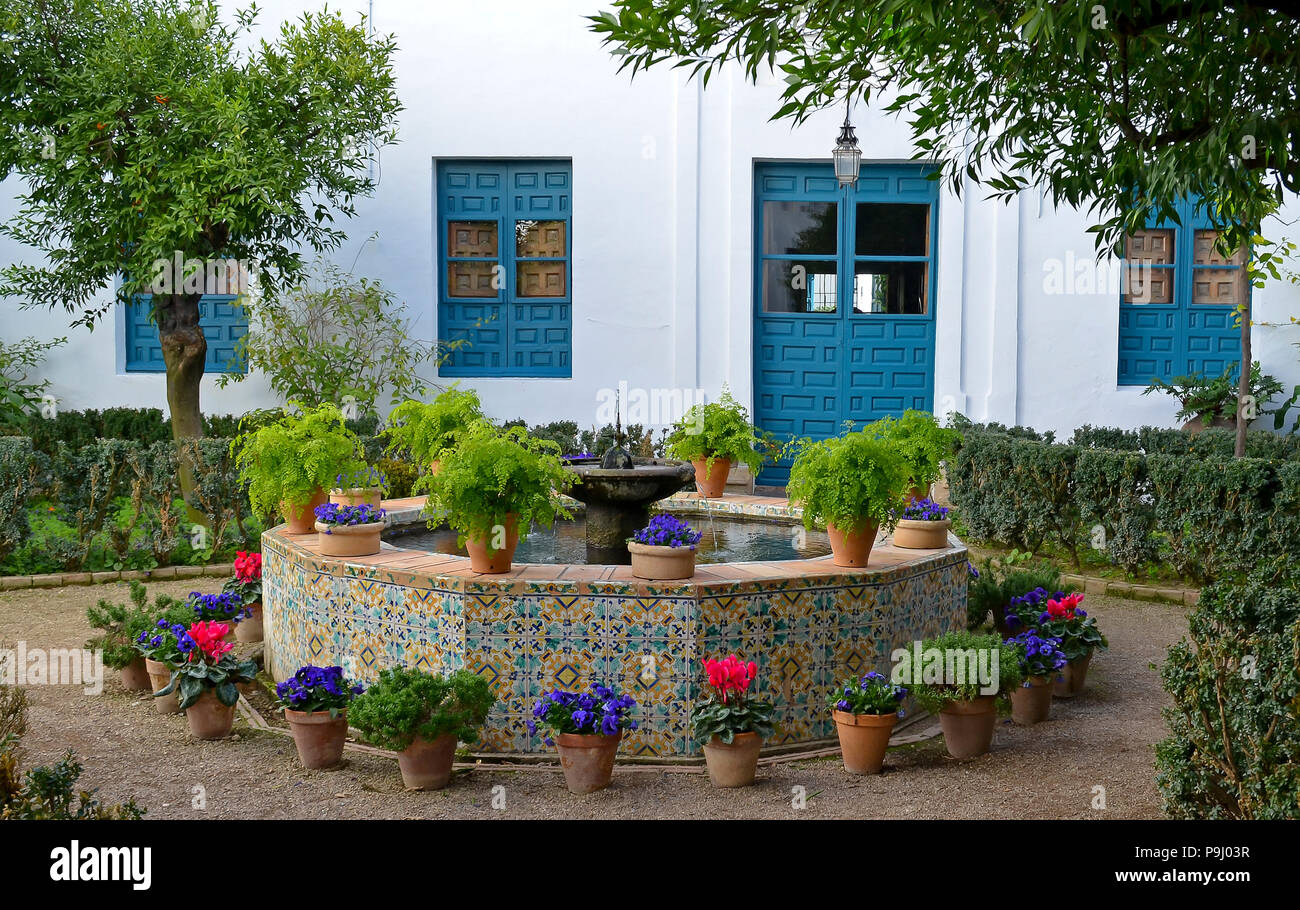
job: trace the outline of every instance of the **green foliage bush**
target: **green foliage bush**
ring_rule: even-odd
[[[32,377],[51,350],[65,343],[66,337],[58,338],[46,343],[32,336],[13,342],[0,341],[0,426],[9,426],[23,423],[31,415],[37,412],[50,385],[49,380],[39,380]]]
[[[461,431],[455,448],[442,450],[442,467],[436,475],[424,475],[415,488],[429,494],[425,511],[440,518],[457,531],[461,543],[468,537],[490,540],[492,528],[505,525],[508,515],[516,515],[520,536],[525,537],[533,523],[549,528],[558,514],[569,518],[569,511],[558,504],[554,494],[568,489],[577,479],[561,462],[559,448],[555,443],[530,437],[523,428],[500,429],[483,420]]]
[[[37,490],[40,466],[29,440],[20,437],[0,438],[0,563],[29,537],[30,523],[28,515],[28,503],[34,496]]]
[[[1155,562],[1170,565],[1183,579],[1198,584],[1247,571],[1266,553],[1296,552],[1300,522],[1296,515],[1299,459],[1232,458],[1231,433],[1209,430],[1192,437],[1180,431],[1153,430],[1121,431],[1084,427],[1074,434],[1071,445],[1060,445],[993,427],[969,425],[948,473],[952,500],[968,533],[975,539],[994,541],[1036,554],[1046,543],[1070,553],[1077,567],[1081,547],[1094,547],[1115,565],[1135,574]],[[1255,451],[1286,452],[1286,444],[1254,442]],[[1105,444],[1124,445],[1123,449],[1102,448]]]
[[[1073,587],[1062,583],[1060,570],[1050,562],[1030,559],[1026,556],[995,565],[992,559],[985,559],[979,569],[978,578],[972,578],[968,585],[967,610],[967,628],[973,631],[985,628],[990,622],[999,632],[1007,632],[1004,608],[1015,598],[1041,587],[1051,595],[1060,592],[1071,592]]]
[[[382,748],[400,751],[410,746],[416,737],[431,741],[445,734],[454,734],[459,742],[472,743],[478,739],[478,730],[497,701],[487,679],[466,669],[458,670],[448,676],[434,675],[399,667],[382,670],[378,681],[354,699],[349,710],[349,723],[363,734],[368,741]]]
[[[735,400],[725,386],[718,401],[694,405],[676,423],[666,439],[667,449],[674,458],[690,461],[705,459],[710,467],[716,459],[723,458],[746,465],[756,474],[759,470],[763,460],[758,450],[759,440],[746,409]]]
[[[27,730],[25,693],[20,689],[0,684],[0,820],[53,819],[140,819],[145,811],[132,800],[120,805],[105,804],[95,797],[95,791],[77,790],[77,783],[84,769],[70,749],[54,766],[32,768],[22,773],[20,739]]]
[[[920,667],[910,666],[910,675],[901,676],[897,681],[908,688],[922,707],[931,712],[937,712],[953,702],[970,700],[990,694],[994,695],[1001,709],[1005,709],[1011,692],[1022,679],[1016,647],[1003,642],[1001,636],[994,634],[982,634],[966,630],[957,630],[923,641],[921,645],[922,654],[933,649],[944,653],[993,652],[997,654],[996,681],[996,690],[992,692],[980,691],[984,688],[978,680],[972,680],[968,672],[961,683],[954,677],[939,681],[925,682],[925,660]],[[991,653],[988,662],[980,665],[993,672]],[[969,671],[969,663],[958,660]]]
[[[153,624],[154,614],[148,606],[145,586],[137,581],[131,583],[129,604],[115,604],[101,597],[95,606],[87,609],[87,619],[92,629],[101,632],[84,643],[88,650],[102,649],[104,665],[114,669],[121,669],[129,665],[140,656],[134,645],[136,638]]]
[[[1161,676],[1174,704],[1163,710],[1171,735],[1156,746],[1157,783],[1166,813],[1176,818],[1300,819],[1300,580],[1294,554],[1256,568],[1245,580],[1208,585],[1189,619],[1189,636],[1171,648]]]
[[[386,433],[388,455],[399,455],[422,467],[440,458],[442,451],[455,446],[458,438],[473,424],[485,419],[477,393],[472,390],[461,390],[454,384],[429,403],[416,400],[407,400],[398,405],[389,416],[389,425]]]
[[[363,447],[359,438],[345,426],[341,411],[335,405],[327,403],[293,412],[286,410],[276,419],[240,435],[230,445],[241,480],[247,484],[249,500],[256,515],[263,516],[278,512],[282,502],[294,507],[306,506],[316,491],[334,486],[337,476],[364,468]]]
[[[818,441],[796,440],[786,448],[794,456],[787,487],[788,498],[802,506],[803,524],[810,529],[818,522],[833,523],[842,530],[859,529],[868,524],[883,526],[889,524],[893,514],[900,508],[911,483],[911,467],[893,443],[876,436],[870,426],[861,430]]]
[[[896,446],[909,467],[913,487],[926,488],[939,479],[943,463],[951,457],[961,435],[954,429],[940,426],[930,412],[907,409],[900,418],[887,417],[873,423],[869,426],[884,439]]]

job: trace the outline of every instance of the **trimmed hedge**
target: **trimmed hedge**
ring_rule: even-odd
[[[1177,448],[1163,433],[1174,432],[1185,442],[1189,437],[1180,431],[1081,429],[1067,446],[1053,443],[1045,435],[970,424],[948,474],[952,498],[972,536],[1036,553],[1046,542],[1070,552],[1077,567],[1080,546],[1103,550],[1112,563],[1132,573],[1157,560],[1167,561],[1184,579],[1198,584],[1251,571],[1260,558],[1277,553],[1300,554],[1300,460],[1231,458],[1231,434],[1220,431],[1219,442],[1207,431],[1210,440],[1175,454],[1141,451],[1145,447]],[[1255,451],[1285,451],[1289,443],[1279,436],[1279,444],[1256,442]],[[1120,450],[1097,447],[1099,443],[1134,443],[1137,447]],[[1228,455],[1217,454],[1226,440]]]
[[[1167,814],[1177,818],[1300,819],[1300,714],[1296,709],[1300,695],[1300,581],[1295,564],[1283,561],[1256,569],[1245,583],[1219,583],[1207,587],[1189,621],[1189,637],[1172,647],[1162,671],[1164,686],[1172,697],[1172,706],[1163,710],[1171,735],[1156,746],[1157,785]]]

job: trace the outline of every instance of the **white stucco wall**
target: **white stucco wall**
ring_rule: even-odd
[[[435,335],[433,167],[438,158],[556,157],[573,159],[573,374],[571,379],[468,379],[495,417],[604,423],[598,392],[624,381],[632,388],[703,388],[712,396],[726,380],[740,400],[752,404],[752,203],[754,162],[759,160],[828,159],[843,111],[825,111],[800,128],[769,120],[782,87],[775,77],[750,86],[734,72],[722,72],[705,90],[663,66],[628,81],[582,19],[600,6],[590,0],[498,0],[488,3],[374,0],[374,27],[398,36],[397,83],[404,105],[400,144],[380,153],[378,193],[361,203],[336,262],[387,283],[404,301],[422,336]],[[1085,214],[1053,208],[1028,191],[1011,207],[985,201],[977,187],[957,198],[945,189],[939,204],[935,410],[1067,432],[1077,425],[1173,425],[1173,400],[1116,386],[1118,300],[1116,294],[1048,294],[1042,285],[1046,262],[1094,255]],[[122,320],[113,318],[91,334],[60,311],[26,310],[0,302],[0,336],[69,336],[71,342],[51,356],[47,369],[64,407],[165,406],[162,375],[123,373],[116,337]],[[912,150],[905,122],[861,109],[852,114],[867,162],[909,159]],[[1300,329],[1255,329],[1256,357],[1290,386],[1300,382]],[[257,376],[219,392],[209,380],[203,391],[204,411],[223,414],[276,403]],[[1300,287],[1275,284],[1255,293],[1256,319],[1283,320],[1300,310]],[[319,7],[317,1],[267,0],[260,25],[268,36],[284,18]],[[0,187],[0,218],[13,214],[13,180]],[[0,262],[32,255],[0,239]],[[365,13],[370,3],[331,3],[350,17]],[[1294,222],[1300,208],[1292,198],[1282,216]]]

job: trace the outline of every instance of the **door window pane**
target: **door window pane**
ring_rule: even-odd
[[[548,221],[528,220],[515,222],[516,242],[516,255],[521,258],[563,258],[566,254],[566,223],[562,221]]]
[[[566,263],[562,261],[519,261],[516,267],[516,297],[563,297],[567,294]]]
[[[822,202],[768,201],[764,204],[762,224],[764,232],[762,251],[768,255],[835,255],[838,250],[838,208],[836,203]]]
[[[927,256],[929,249],[929,226],[930,206],[922,204],[860,203],[856,206],[855,253],[861,256]]]
[[[494,221],[453,221],[448,223],[447,254],[448,258],[475,258],[479,257],[496,258],[498,254],[498,223]]]
[[[1169,304],[1173,302],[1174,231],[1170,229],[1150,229],[1136,232],[1127,236],[1125,240],[1125,258],[1123,264],[1123,294],[1125,302],[1137,304]]]
[[[919,315],[927,313],[927,264],[920,262],[859,262],[855,264],[853,307],[855,313],[865,314],[872,313]]]
[[[493,262],[459,262],[448,262],[448,283],[447,292],[449,296],[458,298],[473,297],[481,297],[496,298],[501,282],[498,276],[498,265]]]
[[[817,261],[788,261],[771,260],[763,262],[762,285],[762,303],[764,313],[835,313],[838,305],[837,270],[835,262]]]

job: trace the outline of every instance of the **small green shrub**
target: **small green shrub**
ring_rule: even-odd
[[[763,459],[758,450],[759,441],[746,409],[735,400],[724,385],[719,401],[693,405],[674,425],[666,440],[667,450],[674,458],[690,461],[706,460],[710,469],[715,460],[722,458],[747,465],[757,475]]]
[[[395,408],[389,416],[387,454],[407,458],[424,471],[432,461],[440,459],[442,451],[455,446],[459,438],[472,424],[485,419],[477,393],[472,390],[461,390],[454,384],[429,403],[413,400],[404,401]]]
[[[909,665],[895,668],[895,681],[908,687],[920,705],[930,712],[938,712],[951,703],[993,695],[1001,708],[1006,708],[1011,692],[1022,679],[1016,646],[1005,643],[997,634],[984,635],[964,630],[958,630],[921,642],[922,661],[920,667]],[[938,661],[926,656],[928,651],[932,655],[937,652],[943,659]],[[978,679],[979,673],[988,671],[989,679]]]
[[[794,456],[787,487],[787,497],[803,506],[803,524],[811,530],[817,522],[833,523],[842,530],[860,529],[867,525],[886,526],[892,521],[892,513],[898,510],[910,485],[910,467],[896,447],[865,429],[818,441],[808,439],[796,440],[786,448]]]
[[[28,503],[36,494],[40,464],[35,457],[30,440],[22,437],[0,437],[0,563],[29,537],[31,528],[28,513]]]
[[[869,425],[873,432],[896,446],[909,468],[912,487],[926,488],[939,479],[942,471],[942,464],[952,456],[961,437],[956,430],[940,426],[932,414],[908,408],[900,418],[887,417]]]
[[[231,442],[229,451],[234,456],[241,480],[248,485],[249,500],[255,514],[262,516],[279,512],[282,502],[296,508],[305,507],[316,491],[333,487],[337,475],[364,468],[360,439],[344,425],[344,419],[338,407],[327,403],[313,408],[302,408],[299,413],[285,411],[278,418],[242,434]]]
[[[0,425],[9,426],[21,425],[33,414],[37,412],[50,385],[50,380],[34,380],[31,375],[37,371],[51,350],[65,343],[68,339],[64,336],[45,343],[32,336],[14,342],[0,341]]]
[[[387,750],[400,751],[410,746],[416,737],[429,742],[445,734],[454,734],[459,742],[471,743],[477,740],[479,729],[496,703],[496,699],[486,678],[465,669],[457,670],[449,676],[434,675],[399,667],[382,670],[378,680],[353,701],[349,713],[349,723],[363,734],[367,741]]]
[[[141,656],[135,646],[136,638],[151,627],[155,621],[154,612],[149,609],[145,586],[136,581],[131,583],[129,604],[114,604],[103,598],[99,599],[96,606],[87,609],[87,619],[91,627],[101,632],[86,642],[85,647],[90,650],[103,649],[103,664],[114,669],[123,669]]]
[[[1175,397],[1181,404],[1175,418],[1181,421],[1199,420],[1207,428],[1216,420],[1236,420],[1238,408],[1238,383],[1232,375],[1239,365],[1233,362],[1218,376],[1209,379],[1201,373],[1177,377],[1170,383],[1157,378],[1143,391],[1144,395],[1159,391]],[[1276,378],[1263,373],[1259,361],[1251,364],[1249,381],[1251,398],[1261,406],[1283,391],[1283,385]],[[1272,413],[1265,409],[1260,413]]]
[[[441,519],[458,532],[459,541],[471,538],[491,541],[492,529],[506,525],[508,515],[516,516],[521,539],[534,523],[549,528],[557,515],[569,518],[571,513],[557,502],[555,493],[566,491],[576,480],[576,475],[564,468],[557,444],[532,438],[522,427],[500,430],[483,420],[461,431],[455,448],[443,450],[440,473],[421,477],[416,489],[429,492],[425,512]]]
[[[1300,585],[1296,573],[1296,554],[1292,551],[1275,564],[1258,568],[1243,582],[1221,582],[1204,588],[1196,610],[1189,617],[1189,636],[1171,648],[1161,676],[1174,704],[1163,711],[1171,734],[1156,747],[1157,784],[1166,814],[1176,818],[1300,819],[1300,645]]]

